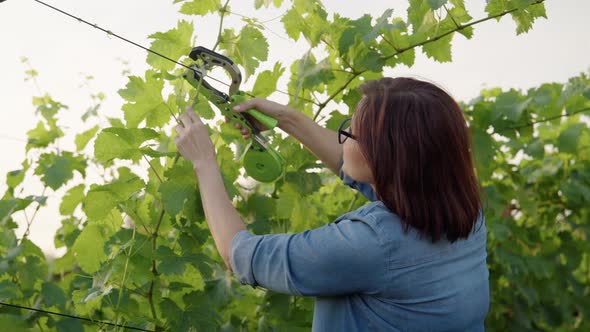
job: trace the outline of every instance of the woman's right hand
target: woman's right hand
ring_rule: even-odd
[[[232,111],[242,113],[250,109],[255,109],[278,120],[278,126],[281,127],[281,125],[289,114],[296,111],[290,107],[262,98],[254,98],[235,106]],[[264,131],[270,129],[247,113],[242,114],[248,119],[257,130]],[[246,128],[242,128],[241,124],[237,123],[234,125],[241,130],[242,134],[245,139],[249,138],[249,132]],[[225,120],[229,122],[229,118],[227,116]]]

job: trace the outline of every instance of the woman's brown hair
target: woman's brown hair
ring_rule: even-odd
[[[377,195],[387,208],[398,215],[404,224],[406,232],[410,225],[434,241],[439,240],[444,234],[451,243],[460,238],[467,238],[481,210],[480,190],[475,173],[471,152],[470,134],[460,107],[452,97],[434,84],[410,78],[395,78],[384,78],[363,84],[360,89],[363,95],[355,115],[355,128],[358,142],[372,172]]]

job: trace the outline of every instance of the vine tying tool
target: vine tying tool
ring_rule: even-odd
[[[233,107],[245,101],[247,97],[245,92],[239,90],[242,78],[238,66],[230,59],[205,47],[199,46],[192,49],[188,56],[196,62],[182,75],[195,89],[201,89],[201,94],[205,95],[207,99],[217,105],[223,115],[230,119],[230,125],[238,123],[250,133],[245,151],[240,158],[248,175],[261,182],[274,182],[284,174],[285,162],[281,155],[269,147],[269,143],[244,114],[230,111]],[[227,94],[214,88],[205,80],[206,72],[215,67],[221,67],[231,76],[231,83]],[[257,110],[252,109],[245,112],[263,124],[270,129],[275,127],[279,121]]]

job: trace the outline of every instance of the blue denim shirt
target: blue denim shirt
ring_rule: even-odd
[[[238,232],[232,241],[230,264],[238,280],[254,287],[259,286],[280,293],[315,297],[312,331],[483,331],[485,317],[489,308],[489,285],[486,261],[486,229],[483,214],[479,217],[470,237],[451,243],[443,239],[435,243],[426,237],[422,237],[413,229],[405,233],[399,217],[390,211],[376,196],[370,185],[357,182],[341,171],[340,176],[346,184],[359,191],[372,202],[340,217],[333,222],[322,227],[296,234],[276,234],[256,236],[245,230]]]

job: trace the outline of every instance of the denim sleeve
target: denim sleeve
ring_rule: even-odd
[[[233,239],[231,247],[230,264],[235,275],[240,282],[254,287],[259,286],[281,293],[304,296],[331,296],[375,291],[378,285],[382,285],[382,279],[386,275],[385,250],[379,239],[377,231],[364,221],[351,218],[338,221],[319,228],[295,234],[282,234],[254,235],[246,230],[239,231]]]
[[[355,180],[343,172],[342,167],[344,162],[343,157],[340,162],[339,173],[339,177],[342,179],[344,184],[349,186],[357,190],[366,197],[369,201],[374,201],[378,200],[377,194],[375,193],[370,184],[359,182]]]

